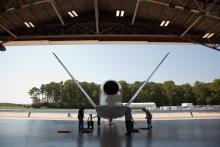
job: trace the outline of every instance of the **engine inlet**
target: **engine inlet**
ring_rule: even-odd
[[[113,95],[117,94],[117,93],[119,90],[119,85],[114,81],[108,81],[104,84],[103,88],[105,93],[109,95]]]

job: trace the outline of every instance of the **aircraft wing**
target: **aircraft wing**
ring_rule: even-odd
[[[156,71],[164,61],[167,57],[169,54],[168,52],[163,58],[161,61],[156,67],[150,75],[144,82],[136,92],[132,98],[131,98],[127,104],[128,105],[130,105],[138,95],[144,87],[146,84],[146,83],[150,82],[149,81]]]
[[[58,61],[66,71],[69,75],[71,77],[72,81],[76,83],[76,84],[86,97],[90,103],[91,103],[94,108],[95,108],[96,105],[86,92],[81,86],[78,82],[72,75],[61,61],[55,53],[53,53],[53,54]]]

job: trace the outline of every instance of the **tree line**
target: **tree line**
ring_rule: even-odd
[[[177,106],[182,104],[180,103],[192,103],[195,105],[220,105],[220,79],[216,79],[210,83],[206,83],[197,81],[192,85],[188,84],[176,85],[174,81],[168,81],[161,83],[150,82],[146,84],[142,91],[135,100],[134,102],[155,102],[157,106]],[[32,106],[35,107],[42,107],[42,106],[55,108],[77,108],[81,106],[84,106],[88,108],[92,108],[91,105],[77,86],[72,80],[68,80],[64,82],[51,82],[47,84],[42,84],[39,88],[35,87],[31,88],[29,91],[30,98],[32,99]],[[142,82],[137,81],[133,83],[128,83],[125,81],[119,81],[122,87],[122,102],[128,102],[140,86]],[[96,104],[99,104],[99,95],[100,85],[93,82],[80,82],[81,85]]]

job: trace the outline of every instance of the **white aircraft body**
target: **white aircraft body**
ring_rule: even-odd
[[[91,104],[95,109],[97,113],[97,117],[98,116],[102,118],[109,119],[110,122],[114,119],[121,117],[123,117],[126,111],[129,106],[134,100],[136,98],[143,88],[163,62],[167,57],[170,54],[168,53],[166,54],[161,61],[153,71],[150,75],[144,82],[137,91],[134,95],[129,101],[126,105],[124,105],[122,104],[121,87],[120,83],[114,80],[108,80],[103,83],[100,88],[100,98],[99,100],[100,104],[98,105],[95,104],[91,98],[81,86],[78,82],[72,75],[61,61],[56,55],[57,54],[53,53],[56,58],[69,75],[86,97]]]

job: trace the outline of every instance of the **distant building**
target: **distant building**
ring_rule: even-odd
[[[178,107],[176,106],[162,106],[161,105],[160,110],[178,110]]]
[[[171,110],[171,107],[169,106],[162,106],[161,105],[160,110]]]
[[[193,106],[193,103],[181,103],[182,108],[183,107],[186,107]]]
[[[140,109],[145,108],[151,110],[155,110],[156,108],[156,104],[153,102],[148,102],[146,103],[132,103],[128,106],[132,109]],[[123,105],[126,105],[128,103],[123,103]]]

